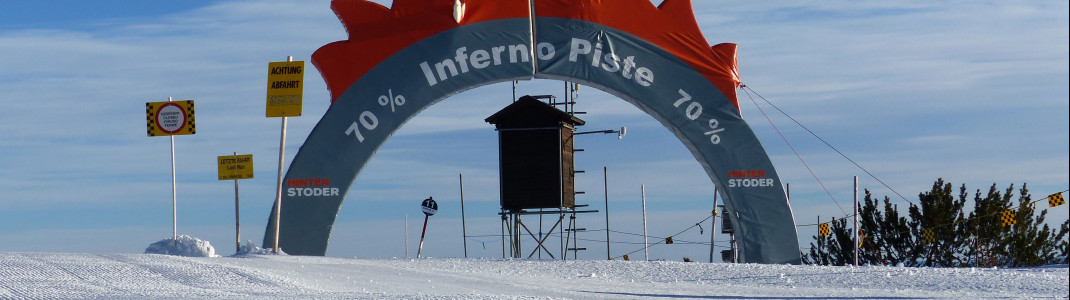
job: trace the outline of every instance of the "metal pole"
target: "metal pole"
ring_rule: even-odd
[[[275,202],[274,229],[274,238],[273,253],[279,253],[279,237],[281,216],[282,192],[283,168],[285,156],[285,146],[287,122],[287,117],[283,115],[281,125],[279,159],[277,175],[277,185]],[[292,63],[292,56],[288,56],[287,61]]]
[[[717,219],[716,221],[717,210],[718,190],[715,186],[712,214],[715,217],[711,218],[712,222],[711,229],[711,241],[709,259],[709,263],[713,263],[715,250],[714,245],[715,245],[716,229]]]
[[[239,197],[238,179],[234,179],[235,197],[235,211],[236,233],[236,252],[241,251],[240,223]],[[236,152],[234,152],[235,160],[237,157]]]
[[[607,255],[607,260],[611,260],[610,247],[610,236],[609,215],[608,208],[609,204],[608,199],[608,189],[607,168],[605,165],[603,169],[604,177],[604,184],[605,206],[606,233]]]
[[[567,226],[561,222],[560,230],[561,229],[559,236],[561,239],[561,255],[563,261],[567,259],[567,246],[572,233],[570,230],[567,234],[563,229]],[[562,208],[561,218],[560,216],[559,222],[564,220],[565,213]],[[572,219],[570,219],[569,228],[572,229],[572,222],[571,224]],[[552,227],[551,230],[548,234],[552,233]],[[541,218],[540,220],[540,227],[541,225]]]
[[[501,231],[502,251],[503,259],[506,258],[505,253],[506,255],[505,246],[506,248],[505,237],[505,228],[507,224],[507,217],[505,214],[504,210],[500,210],[501,216],[502,225],[501,226]]]
[[[171,161],[172,173],[171,171],[172,179],[172,201],[173,223],[173,240],[177,240],[177,200],[176,177],[176,173],[175,169],[176,167],[175,156],[174,135],[170,135]],[[168,102],[172,102],[173,98],[169,96]]]
[[[854,175],[854,211],[853,224],[854,230],[853,234],[854,252],[854,265],[858,267],[858,253],[859,255],[858,239],[859,238],[858,231],[858,177]]]
[[[285,156],[285,146],[287,122],[287,117],[282,117],[278,170],[277,173],[277,183],[275,203],[274,226],[274,239],[273,252],[277,254],[279,251],[279,240],[281,215],[283,168]]]
[[[572,239],[573,248],[574,260],[578,260],[578,249],[579,251],[578,242],[578,231],[577,227],[578,225],[576,221],[576,213],[574,209],[571,218],[570,216],[570,221],[572,229],[571,233],[573,240]],[[563,257],[564,259],[564,254]]]
[[[429,215],[425,213],[425,219],[421,236],[420,242],[418,248],[418,253],[417,258],[421,258],[422,254],[422,247],[424,242],[424,238],[426,233],[426,231]]]
[[[824,260],[822,252],[821,243],[822,245],[821,239],[823,238],[820,233],[821,219],[819,215],[817,217],[818,231],[819,229],[818,238],[819,239],[817,245],[818,249],[817,254],[818,252],[818,257],[815,257],[815,264],[822,265]]]
[[[642,210],[643,226],[644,248],[645,260],[649,260],[648,243],[647,227],[646,208],[645,185],[641,185],[642,197]]]
[[[520,227],[522,225],[521,216],[519,213],[513,213],[512,232],[511,238],[513,239],[514,247],[512,248],[514,252],[514,258],[520,258],[522,254],[521,236]]]
[[[735,237],[735,231],[733,228],[733,231],[730,236],[731,237],[731,241],[732,255],[733,263],[739,263],[738,252],[739,252],[737,239]],[[734,217],[737,221],[738,219],[738,212],[732,212],[735,216]]]
[[[506,220],[502,220],[505,222],[505,226],[509,241],[509,258],[516,258],[515,243],[515,239],[514,239],[512,226],[515,225],[513,220],[515,215],[511,213],[506,218]]]
[[[565,236],[563,231],[559,231],[559,239],[560,251],[563,261],[566,251],[566,241]],[[542,230],[543,214],[541,213],[544,209],[540,209],[539,220],[539,240],[542,240]],[[564,212],[563,207],[559,207],[559,220],[562,220],[564,217]],[[552,234],[553,227],[547,234],[548,235]],[[541,259],[541,252],[539,252],[539,258]],[[562,223],[561,229],[563,230],[564,226]]]
[[[404,248],[405,258],[409,258],[408,247],[408,227],[407,214],[405,214],[404,235]]]
[[[462,231],[464,250],[464,257],[468,259],[467,248],[467,236],[466,232],[465,211],[464,204],[463,181],[463,174],[459,174],[460,198],[462,218]]]
[[[568,225],[565,224],[564,221],[564,214],[560,220],[559,218],[560,228],[564,229],[567,226],[568,226],[570,230],[560,231],[564,234],[560,235],[563,237],[562,252],[561,251],[562,261],[567,260],[567,256],[568,246],[574,233],[575,232],[571,230],[575,227],[573,223],[574,219],[570,218]]]

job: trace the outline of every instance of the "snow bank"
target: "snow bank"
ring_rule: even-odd
[[[181,235],[174,239],[167,239],[161,240],[152,244],[145,250],[144,254],[160,254],[180,256],[191,257],[217,257],[215,250],[210,244],[210,242],[202,240],[185,235]]]
[[[271,249],[267,249],[259,247],[251,241],[247,241],[245,244],[240,247],[239,251],[235,253],[232,257],[244,257],[252,255],[276,255]],[[277,255],[285,255],[287,254],[280,249],[279,253]]]

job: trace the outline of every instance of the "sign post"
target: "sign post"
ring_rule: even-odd
[[[236,252],[241,250],[240,223],[239,196],[238,179],[249,179],[254,177],[253,164],[253,159],[252,154],[239,155],[235,152],[230,156],[218,156],[218,180],[234,180],[235,203],[236,239]]]
[[[282,117],[280,140],[279,160],[277,176],[278,176],[276,190],[274,222],[274,237],[273,253],[279,253],[279,230],[281,215],[281,211],[283,166],[285,157],[285,146],[287,122],[287,116],[300,116],[302,108],[304,61],[293,61],[292,56],[288,56],[287,62],[269,62],[269,68],[266,105],[266,117]]]
[[[430,197],[422,201],[422,210],[425,215],[425,220],[418,249],[418,253],[417,258],[421,258],[422,253],[422,249],[426,232],[427,225],[429,217],[433,215],[437,212],[438,208],[437,203],[433,199],[433,197]]]
[[[709,263],[713,263],[714,256],[714,252],[716,233],[717,201],[718,193],[718,189],[716,186],[714,189],[713,202],[713,206],[711,212],[713,216],[711,219],[711,239],[710,250]]]
[[[188,135],[196,133],[194,113],[194,100],[182,100],[175,103],[170,96],[167,102],[146,102],[147,128],[147,135],[150,137],[166,135],[170,137],[171,159],[173,231],[173,240],[177,240],[177,196],[175,162],[174,135]]]

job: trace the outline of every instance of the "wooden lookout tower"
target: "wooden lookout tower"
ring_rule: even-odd
[[[521,220],[521,215],[537,215],[554,214],[560,216],[549,232],[567,231],[570,236],[585,229],[576,228],[575,214],[596,211],[576,211],[585,205],[576,205],[574,150],[574,138],[576,127],[584,125],[584,121],[567,112],[557,109],[550,103],[540,101],[537,97],[549,98],[549,96],[523,96],[484,120],[494,125],[499,136],[500,198],[502,220],[511,235],[510,249],[514,258],[521,258],[520,243],[521,229],[528,229]],[[547,237],[539,227],[539,236],[535,236],[530,229],[526,231],[539,243],[529,258],[536,253],[554,255],[543,245]],[[575,240],[571,249],[567,247],[567,238],[563,238],[561,253],[563,260],[566,250],[585,250],[575,246]],[[563,222],[566,215],[571,215],[567,227]]]
[[[537,99],[531,96],[524,96],[484,120],[489,123],[494,124],[499,135],[499,142],[501,206],[505,211],[515,211],[525,209],[555,208],[575,208],[575,188],[574,147],[573,138],[576,126],[584,125],[584,121]]]

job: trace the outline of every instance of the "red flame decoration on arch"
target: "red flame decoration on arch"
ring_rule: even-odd
[[[312,55],[312,62],[322,74],[334,101],[360,77],[394,53],[433,35],[465,25],[494,20],[530,17],[528,0],[465,0],[464,18],[458,23],[453,16],[455,0],[394,0],[391,8],[365,0],[332,0],[331,7],[346,28],[349,39],[324,45]],[[710,46],[695,20],[690,0],[666,0],[656,7],[648,0],[534,0],[535,17],[567,18],[592,22],[630,33],[675,55],[703,75],[725,95],[739,109],[735,91],[740,83],[736,61],[736,44],[726,43]]]

